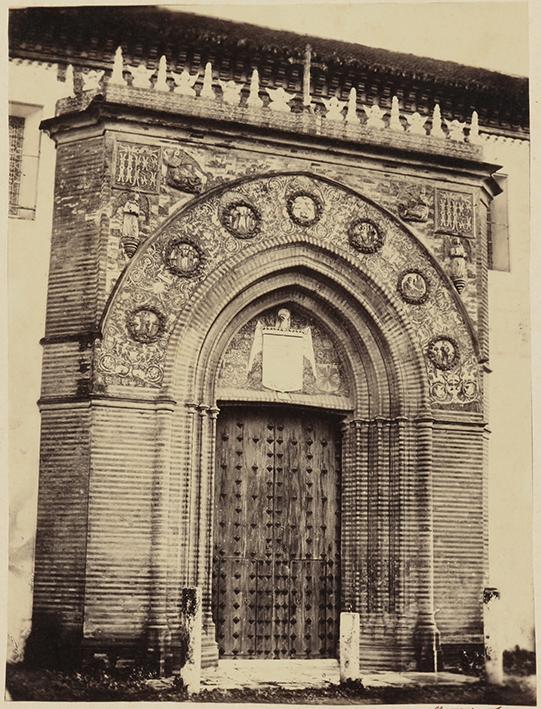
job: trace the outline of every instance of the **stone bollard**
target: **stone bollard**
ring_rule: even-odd
[[[500,592],[495,588],[485,588],[483,593],[485,654],[485,668],[487,681],[492,684],[500,685],[503,684],[504,675],[503,670],[503,651],[499,631],[500,622],[499,611]]]
[[[340,644],[339,648],[340,662],[340,681],[356,680],[360,679],[360,617],[359,613],[353,612],[340,612]]]
[[[199,587],[181,589],[181,621],[184,649],[184,663],[180,671],[180,676],[189,694],[200,692],[201,668],[201,652],[202,618],[201,591]]]

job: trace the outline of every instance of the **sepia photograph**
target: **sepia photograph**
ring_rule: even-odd
[[[525,2],[346,2],[178,4],[45,2],[12,2],[6,9],[6,124],[7,400],[6,567],[5,700],[27,702],[193,702],[239,704],[537,705],[534,603],[531,272],[529,39],[532,7]]]

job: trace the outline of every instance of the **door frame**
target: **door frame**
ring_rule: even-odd
[[[212,540],[211,565],[214,564],[214,530],[215,517],[218,501],[216,497],[216,467],[218,463],[216,456],[218,421],[220,414],[224,410],[230,411],[236,409],[252,410],[263,409],[273,412],[296,412],[301,415],[305,412],[314,416],[320,415],[333,420],[336,427],[336,444],[339,449],[339,468],[337,478],[340,484],[340,490],[338,504],[340,523],[337,542],[337,556],[339,560],[340,572],[337,593],[336,623],[337,631],[335,657],[339,658],[339,642],[340,614],[342,609],[342,586],[343,582],[342,573],[342,500],[341,485],[342,469],[344,462],[342,441],[344,429],[344,420],[353,412],[342,409],[333,409],[326,406],[312,405],[312,406],[287,402],[280,403],[243,400],[220,400],[217,407],[218,411],[216,423],[216,430],[214,440],[214,483],[212,513]],[[216,634],[218,631],[217,625],[214,621],[214,584],[213,575],[211,572],[211,608],[213,624]],[[319,660],[323,658],[300,658],[306,660],[312,659]],[[239,656],[239,660],[252,658],[244,658]],[[268,657],[269,661],[276,658]],[[219,659],[232,659],[228,657]]]

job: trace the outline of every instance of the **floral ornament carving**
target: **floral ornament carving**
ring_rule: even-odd
[[[164,330],[164,316],[155,308],[148,306],[142,306],[130,312],[127,319],[127,328],[129,333],[133,340],[145,344],[156,342]]]
[[[287,209],[289,216],[293,222],[301,226],[312,226],[321,218],[323,207],[320,198],[313,194],[303,191],[298,191],[291,194],[287,200]]]
[[[221,221],[224,227],[235,237],[241,239],[249,239],[254,237],[258,232],[260,228],[261,218],[260,212],[248,202],[239,200],[231,203],[224,208],[221,217]]]
[[[427,355],[429,359],[436,368],[445,371],[451,370],[458,364],[459,358],[459,349],[458,344],[455,339],[447,336],[439,336],[431,339],[427,348]]]
[[[164,251],[164,260],[168,268],[173,274],[183,277],[193,277],[197,275],[201,272],[205,259],[202,249],[195,243],[187,239],[173,239],[167,245]]]
[[[356,219],[350,225],[348,231],[349,242],[358,252],[369,254],[374,253],[380,249],[383,245],[385,240],[385,236],[376,223],[369,219]]]
[[[429,292],[429,288],[427,279],[423,273],[419,270],[411,269],[402,272],[399,276],[397,286],[399,294],[404,301],[410,304],[419,304],[423,303],[427,300]]]

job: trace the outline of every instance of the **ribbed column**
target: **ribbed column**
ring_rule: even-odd
[[[196,584],[202,588],[204,582],[205,560],[205,545],[206,527],[207,499],[206,493],[208,470],[208,446],[207,413],[209,406],[205,404],[197,405],[199,437],[197,451],[197,465],[195,478],[198,482],[197,508],[196,515],[199,531],[197,542],[195,572]],[[205,592],[203,589],[203,598],[202,602],[203,614],[205,613],[206,604],[205,597]]]
[[[167,620],[168,535],[169,492],[170,480],[170,451],[173,405],[165,403],[157,405],[156,414],[156,446],[155,469],[152,500],[151,573],[152,580],[149,617],[147,650],[150,655],[150,663],[161,677],[169,671],[168,662],[170,654],[171,635]]]
[[[186,482],[185,506],[187,542],[186,549],[186,565],[185,582],[187,586],[196,585],[196,555],[199,527],[196,517],[198,486],[198,481],[196,475],[199,438],[199,418],[197,414],[197,404],[193,402],[186,402],[186,408],[188,415],[188,421],[186,443],[188,447],[186,462],[185,478]]]
[[[432,444],[433,440],[433,418],[427,416],[417,418],[417,485],[418,507],[418,619],[415,633],[417,662],[419,671],[438,671],[439,634],[435,623],[434,608],[433,509],[432,476],[433,456]]]
[[[355,576],[358,563],[356,557],[357,547],[355,533],[356,528],[354,516],[355,512],[355,491],[356,481],[353,469],[354,439],[353,421],[344,421],[341,427],[342,440],[341,449],[342,455],[341,468],[341,608],[344,612],[353,610],[356,595],[355,590]]]
[[[202,593],[203,632],[205,637],[204,648],[202,653],[205,666],[218,661],[218,650],[215,635],[215,627],[212,615],[212,560],[215,464],[216,430],[216,422],[219,411],[218,407],[209,407],[207,413],[202,441],[203,445],[204,469],[202,469],[201,502],[201,528],[203,532],[200,542],[200,567],[199,578],[201,579]]]

